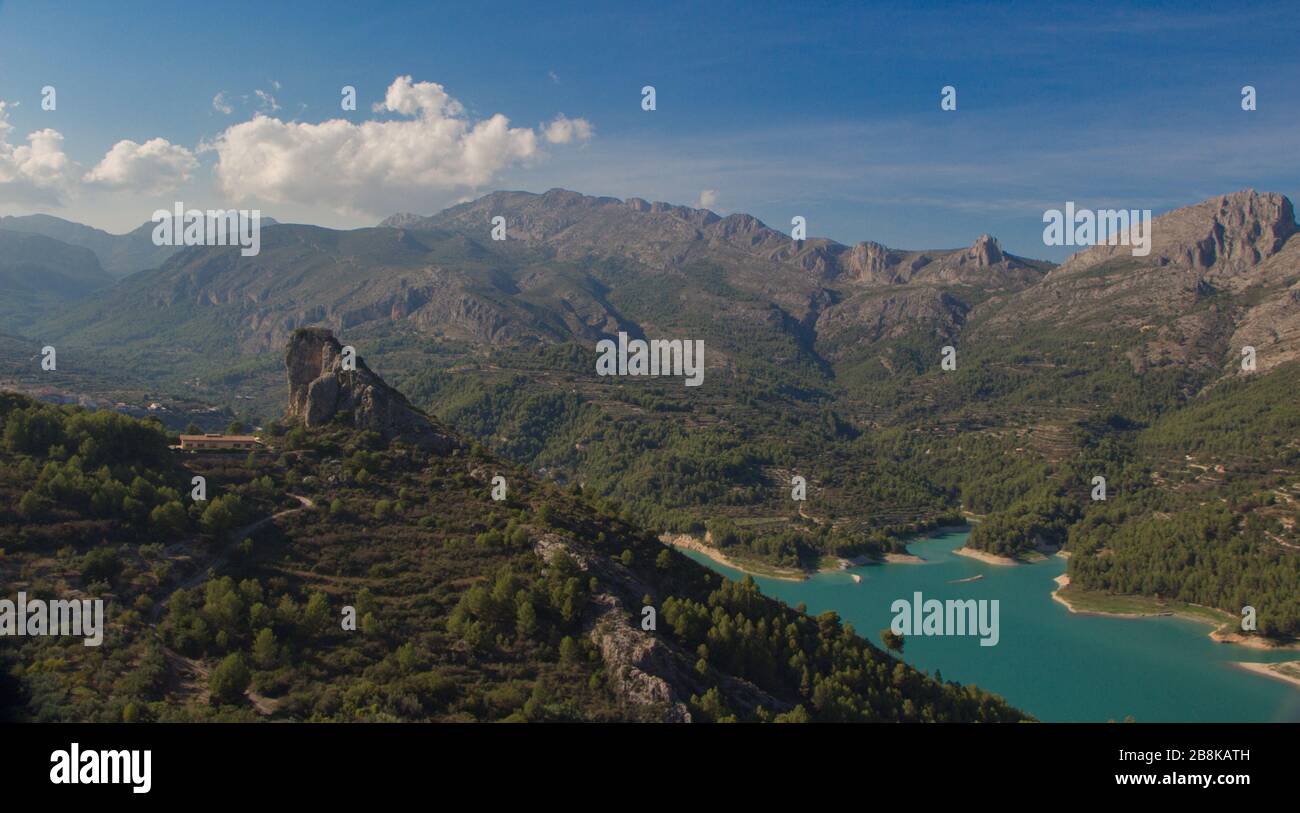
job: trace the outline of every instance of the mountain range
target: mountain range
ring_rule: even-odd
[[[0,231],[42,235],[66,244],[87,249],[94,253],[105,272],[117,280],[132,273],[160,265],[177,250],[171,246],[155,246],[152,240],[153,223],[146,223],[125,234],[113,234],[106,231],[45,214],[0,217]]]
[[[1210,529],[1228,520],[1248,545],[1234,553],[1237,571],[1277,578],[1294,570],[1297,410],[1292,394],[1300,352],[1300,246],[1292,204],[1284,195],[1244,190],[1180,208],[1153,219],[1151,253],[1136,257],[1126,245],[1082,249],[1060,266],[1008,254],[987,234],[965,248],[905,251],[869,242],[797,241],[748,215],[556,191],[497,192],[428,217],[402,214],[351,232],[300,225],[267,225],[257,257],[230,247],[190,247],[87,298],[54,303],[0,327],[19,338],[0,344],[0,371],[33,380],[27,335],[57,344],[68,371],[38,379],[75,388],[90,368],[115,386],[235,405],[251,422],[277,415],[281,387],[274,352],[302,327],[330,328],[417,403],[494,450],[558,482],[573,482],[641,524],[714,541],[755,566],[808,569],[824,555],[899,552],[908,533],[959,517],[982,519],[971,545],[1016,557],[1040,547],[1079,546],[1071,571],[1093,589],[1165,595],[1233,610],[1247,576],[1211,585],[1189,577],[1209,561]],[[634,337],[704,340],[706,385],[689,391],[671,380],[594,376],[594,343],[622,332]],[[1103,532],[1167,514],[1191,515],[1223,500],[1229,517],[1198,516],[1199,525],[1130,549],[1108,546]],[[1276,629],[1300,629],[1300,605],[1267,587]],[[808,503],[792,507],[788,485],[796,474],[809,482]],[[1089,501],[1089,481],[1104,473],[1111,488],[1106,502]],[[1186,579],[1169,582],[1152,574],[1179,560]],[[495,217],[505,218],[506,240],[491,238]],[[955,370],[943,369],[944,347],[955,351]]]
[[[308,226],[267,226],[261,255],[235,259],[223,246],[185,251],[151,245],[147,224],[126,235],[114,235],[46,216],[0,219],[0,231],[39,234],[93,251],[107,275],[133,277],[95,303],[51,323],[86,322],[67,337],[90,332],[136,305],[177,310],[174,329],[224,310],[238,346],[249,351],[277,346],[299,325],[322,324],[343,331],[386,322],[480,345],[540,341],[592,340],[626,330],[638,335],[691,328],[701,317],[715,324],[767,325],[767,334],[800,360],[818,365],[850,362],[881,342],[924,331],[952,339],[962,330],[1034,322],[1095,328],[1119,316],[1118,328],[1143,331],[1134,362],[1149,363],[1164,355],[1225,368],[1233,359],[1205,354],[1215,342],[1257,346],[1264,366],[1285,363],[1297,353],[1296,227],[1291,203],[1284,196],[1243,191],[1171,212],[1154,220],[1154,248],[1148,257],[1134,257],[1123,247],[1100,246],[1081,251],[1060,267],[1003,253],[995,238],[983,234],[966,249],[902,251],[865,241],[849,247],[823,239],[796,241],[747,215],[719,216],[707,210],[551,190],[547,193],[499,192],[428,217],[396,214],[372,228],[343,232]],[[94,285],[105,283],[81,255],[64,249],[44,260],[63,276]],[[489,239],[492,217],[506,217],[508,240]],[[730,355],[720,346],[719,365]]]

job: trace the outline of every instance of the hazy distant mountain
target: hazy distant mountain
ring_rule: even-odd
[[[980,294],[1017,290],[1037,282],[1051,265],[1005,254],[994,238],[983,234],[970,248],[916,251],[894,250],[870,241],[850,247],[820,237],[797,242],[746,214],[721,217],[711,211],[642,200],[587,196],[555,188],[543,194],[501,191],[423,219],[409,214],[391,216],[380,225],[417,230],[450,230],[487,241],[493,216],[506,217],[508,239],[547,251],[559,261],[634,261],[650,273],[676,276],[680,270],[702,263],[718,270],[728,284],[780,310],[778,322],[828,358],[840,356],[862,342],[896,337],[919,328],[950,332],[963,320],[975,290]],[[726,296],[683,292],[678,299],[685,308],[706,301],[708,312],[722,317],[738,305]],[[672,297],[676,279],[661,292]],[[761,321],[775,317],[772,313],[756,314]]]
[[[129,233],[119,235],[45,214],[0,217],[0,229],[44,235],[70,245],[82,247],[94,252],[105,271],[114,277],[121,277],[146,268],[157,267],[177,250],[172,246],[154,246],[152,239],[152,224],[145,224]]]
[[[1135,364],[1173,352],[1214,366],[1227,362],[1229,339],[1277,347],[1267,363],[1281,363],[1298,351],[1295,257],[1300,251],[1291,203],[1283,196],[1243,192],[1168,213],[1155,220],[1152,255],[1134,258],[1126,247],[1101,246],[1078,253],[1060,268],[1008,254],[987,234],[965,249],[903,251],[864,241],[851,247],[818,238],[797,242],[745,214],[720,217],[706,210],[552,190],[546,193],[498,192],[428,217],[394,215],[377,228],[344,232],[309,226],[267,226],[258,257],[243,257],[229,247],[191,247],[113,292],[92,311],[57,319],[72,333],[106,339],[154,322],[180,341],[194,319],[230,324],[225,341],[247,353],[281,345],[295,327],[321,325],[345,332],[391,325],[482,346],[593,340],[622,331],[648,335],[686,332],[715,340],[709,364],[721,366],[758,351],[765,361],[803,365],[866,363],[892,369],[889,351],[877,346],[914,339],[992,336],[1029,324],[1141,332],[1146,350],[1133,356]],[[491,240],[492,217],[506,217],[508,240]],[[59,220],[68,234],[81,227]]]
[[[148,222],[125,234],[113,234],[106,231],[46,214],[0,217],[0,229],[5,230],[43,235],[74,246],[84,247],[94,252],[104,270],[113,277],[120,278],[140,270],[158,267],[177,251],[179,247],[153,244],[152,234],[155,224]],[[275,221],[270,218],[262,218],[262,226],[274,225]]]
[[[0,299],[0,314],[8,329],[25,326],[39,315],[41,308],[65,305],[112,284],[114,279],[104,271],[94,253],[88,249],[70,245],[42,235],[0,230],[0,289],[5,293]]]
[[[387,324],[400,324],[421,333],[484,344],[560,340],[577,335],[592,336],[618,324],[589,282],[517,253],[495,251],[460,235],[381,229],[338,231],[311,226],[279,225],[263,229],[260,254],[244,258],[237,247],[184,249],[159,268],[128,277],[104,299],[54,321],[75,336],[97,336],[111,342],[128,336],[179,349],[196,348],[200,336],[205,348],[252,354],[281,345],[296,327],[321,325],[348,332]],[[553,287],[530,284],[529,274],[554,282]]]
[[[379,228],[338,231],[311,226],[281,225],[264,228],[260,255],[246,258],[230,247],[195,247],[179,252],[157,269],[134,275],[106,297],[51,322],[50,329],[74,341],[143,343],[162,351],[250,355],[282,345],[296,327],[324,326],[349,335],[391,329],[479,348],[532,347],[575,340],[588,346],[615,334],[695,336],[710,341],[709,366],[717,369],[754,362],[780,369],[813,371],[879,341],[917,333],[952,335],[973,305],[991,295],[1020,289],[1039,280],[1049,265],[1004,254],[992,237],[982,236],[968,249],[902,252],[867,242],[851,248],[825,240],[794,241],[753,218],[633,199],[625,202],[554,189],[546,194],[496,193],[429,218],[395,217]],[[509,240],[491,240],[491,217],[506,215]]]

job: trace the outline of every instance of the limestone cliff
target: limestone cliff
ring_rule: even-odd
[[[288,416],[300,419],[309,427],[327,424],[342,413],[351,415],[351,423],[358,429],[374,431],[386,440],[407,443],[438,454],[447,454],[459,444],[454,436],[408,402],[401,393],[389,386],[358,357],[353,371],[344,369],[343,347],[328,329],[306,328],[294,331],[289,340],[286,355],[289,388],[288,399]]]

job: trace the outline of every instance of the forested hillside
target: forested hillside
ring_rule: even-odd
[[[488,449],[640,528],[707,538],[743,566],[815,569],[829,557],[902,552],[910,535],[940,525],[975,519],[970,546],[1014,558],[1066,546],[1075,582],[1094,589],[1175,598],[1238,612],[1243,602],[1268,607],[1266,633],[1287,636],[1300,622],[1287,592],[1297,568],[1296,364],[1300,362],[1300,244],[1290,200],[1247,189],[1175,210],[1155,219],[1151,255],[1139,258],[1106,245],[1080,252],[1060,267],[1010,255],[986,234],[966,248],[906,252],[870,242],[794,241],[748,216],[553,190],[544,194],[495,193],[431,217],[403,216],[348,233],[308,226],[268,226],[260,257],[243,258],[230,248],[188,248],[157,269],[131,276],[103,298],[68,309],[41,327],[60,346],[60,372],[35,373],[30,359],[41,345],[21,337],[0,346],[0,371],[33,387],[38,381],[93,394],[160,392],[219,405],[253,426],[282,414],[282,374],[272,352],[299,326],[328,325],[417,403]],[[680,377],[597,376],[595,342],[624,332],[633,337],[700,340],[704,347],[704,385],[686,388]],[[508,240],[487,236],[495,212],[510,223]],[[807,483],[806,500],[794,500],[796,477]]]
[[[731,583],[660,545],[655,536],[591,505],[578,489],[562,489],[490,456],[481,447],[435,456],[338,422],[314,428],[275,424],[264,435],[266,450],[250,453],[178,453],[156,422],[43,404],[11,394],[0,400],[4,442],[0,452],[0,585],[5,596],[104,598],[109,625],[101,647],[85,647],[79,638],[12,638],[0,652],[0,716],[20,720],[788,720],[1012,721],[1023,715],[975,688],[937,682],[870,645],[830,612],[812,618],[760,595],[752,582]],[[207,501],[190,499],[195,475],[206,477]],[[494,501],[489,480],[504,475],[508,498]],[[643,607],[656,608],[657,630],[642,629]]]

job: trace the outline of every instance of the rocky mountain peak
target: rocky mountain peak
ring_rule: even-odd
[[[1059,268],[1061,272],[1085,269],[1114,258],[1132,257],[1143,264],[1191,269],[1199,272],[1212,269],[1219,274],[1234,274],[1253,267],[1282,249],[1283,245],[1297,230],[1292,202],[1281,193],[1260,193],[1253,189],[1246,189],[1173,210],[1152,220],[1150,226],[1151,252],[1145,257],[1134,256],[1130,245],[1099,245],[1078,252]]]
[[[397,213],[386,218],[379,223],[377,227],[384,228],[409,228],[418,225],[427,218],[411,213]]]
[[[1278,252],[1289,237],[1298,230],[1292,203],[1285,195],[1277,193],[1258,193],[1253,188],[1217,198],[1213,203],[1214,212],[1212,224],[1202,241],[1217,257],[1252,265]]]
[[[350,413],[352,423],[356,428],[375,432],[388,441],[397,440],[440,454],[446,454],[459,445],[455,437],[409,403],[401,393],[389,386],[357,356],[353,370],[344,369],[343,348],[330,330],[321,328],[305,328],[294,331],[289,340],[286,355],[289,388],[288,415],[300,419],[309,427],[327,424],[343,413]]]
[[[891,282],[893,276],[888,270],[891,263],[890,250],[882,244],[872,241],[865,241],[857,244],[851,249],[845,260],[846,267],[851,277],[855,279],[876,282]]]
[[[766,226],[762,221],[748,214],[732,214],[711,222],[706,231],[706,237],[746,250],[759,250],[764,253],[784,250],[788,253],[792,246],[791,238]]]
[[[979,268],[986,268],[995,265],[1004,259],[998,241],[993,237],[987,234],[982,234],[975,242],[967,254]]]

